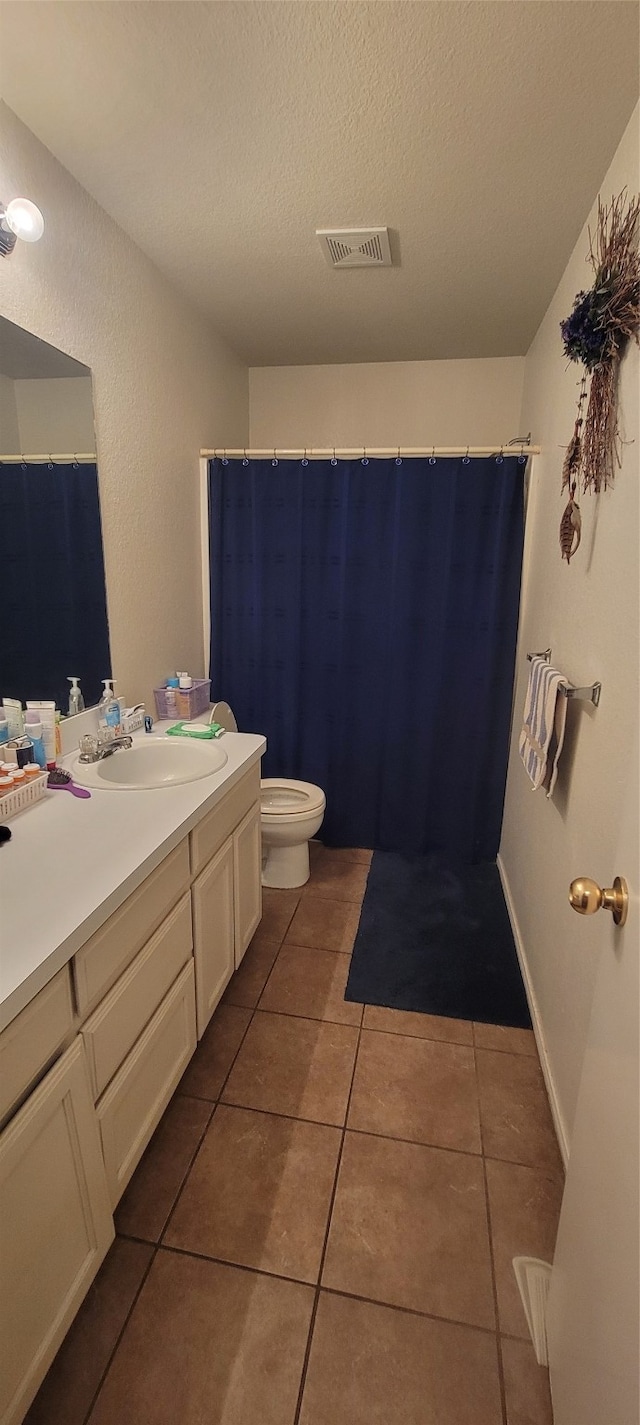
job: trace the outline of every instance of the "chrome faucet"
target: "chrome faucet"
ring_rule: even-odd
[[[101,740],[90,735],[84,735],[80,742],[80,752],[79,761],[83,763],[96,763],[120,749],[127,749],[132,747],[132,737],[128,735],[117,736],[107,740]]]

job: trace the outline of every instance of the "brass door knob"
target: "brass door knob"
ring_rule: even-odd
[[[627,919],[628,907],[628,889],[626,881],[619,877],[615,878],[612,888],[600,888],[594,880],[587,877],[583,877],[570,882],[569,899],[572,908],[580,914],[591,915],[601,908],[610,910],[616,925],[624,925]]]

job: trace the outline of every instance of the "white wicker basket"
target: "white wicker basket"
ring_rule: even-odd
[[[42,775],[30,781],[25,785],[11,792],[0,798],[0,823],[5,821],[38,802],[45,794],[47,789],[48,773],[44,770]]]

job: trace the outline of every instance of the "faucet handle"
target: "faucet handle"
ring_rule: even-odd
[[[79,745],[80,755],[80,760],[94,760],[97,754],[99,745],[98,738],[89,734],[86,734],[81,737]]]

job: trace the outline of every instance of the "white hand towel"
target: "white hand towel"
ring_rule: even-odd
[[[563,744],[566,720],[566,699],[559,689],[567,684],[564,676],[543,658],[536,656],[531,660],[523,723],[519,741],[519,751],[534,790],[546,783],[548,798],[552,794],[557,777],[558,763]]]

